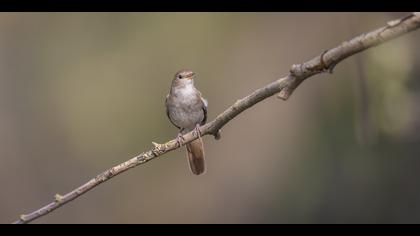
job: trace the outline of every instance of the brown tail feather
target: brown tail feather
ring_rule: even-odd
[[[203,143],[201,138],[199,138],[186,145],[188,160],[190,168],[193,174],[198,175],[199,175],[205,172],[204,148]]]

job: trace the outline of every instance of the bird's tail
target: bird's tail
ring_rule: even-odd
[[[186,145],[187,153],[188,160],[190,168],[193,174],[198,175],[203,174],[205,171],[204,147],[204,146],[201,138],[199,138],[191,142]]]

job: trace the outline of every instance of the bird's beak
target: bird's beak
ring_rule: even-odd
[[[195,77],[195,73],[190,74],[187,78],[188,79],[190,79],[190,80],[194,78]]]

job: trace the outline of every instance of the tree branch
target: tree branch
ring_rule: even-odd
[[[413,13],[402,18],[388,22],[386,26],[364,34],[343,43],[336,47],[326,51],[311,60],[301,64],[293,65],[288,75],[258,89],[249,95],[237,101],[212,121],[199,128],[202,135],[213,135],[217,137],[218,131],[231,120],[245,110],[265,99],[278,93],[278,98],[285,100],[289,98],[295,89],[306,79],[317,74],[327,71],[331,73],[335,66],[341,61],[348,57],[414,30],[420,27],[420,13]],[[99,185],[124,172],[132,168],[145,163],[162,155],[179,148],[180,147],[175,138],[163,144],[153,143],[153,148],[125,162],[111,168],[98,175],[83,185],[68,193],[62,196],[56,193],[53,201],[47,205],[31,213],[25,215],[21,215],[19,220],[13,222],[16,224],[28,223],[49,213],[77,198]],[[193,131],[184,135],[184,141],[181,146],[198,138],[196,133]]]

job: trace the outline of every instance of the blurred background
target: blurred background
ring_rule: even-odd
[[[287,74],[292,64],[304,62],[354,36],[383,26],[387,21],[406,15],[406,13],[0,13],[0,223],[11,223],[21,214],[28,213],[50,202],[56,193],[64,194],[87,181],[99,173],[152,147],[152,141],[161,143],[176,137],[177,130],[168,120],[165,113],[164,100],[175,72],[186,67],[198,73],[196,85],[209,102],[209,121],[239,99],[270,82]],[[204,137],[207,159],[207,174],[197,177],[190,173],[184,149],[176,150],[117,177],[34,223],[418,223],[420,219],[420,132],[420,43],[420,31],[416,31],[345,60],[336,67],[334,74],[318,75],[303,83],[287,102],[272,97],[247,110],[222,129],[222,138],[219,142],[208,136]]]

